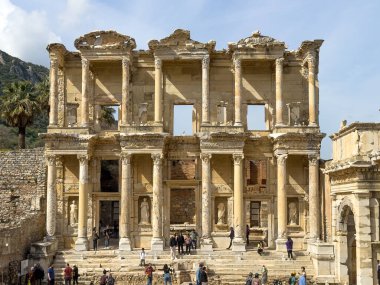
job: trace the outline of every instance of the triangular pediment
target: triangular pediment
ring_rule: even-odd
[[[84,35],[75,40],[74,45],[78,50],[89,49],[127,49],[131,50],[135,48],[136,44],[134,38],[128,37],[130,36],[120,34],[114,31],[96,31]]]
[[[259,48],[278,47],[285,49],[286,48],[285,43],[277,40],[271,37],[262,35],[259,31],[254,31],[251,36],[244,38],[240,40],[236,43],[233,42],[228,44],[228,47],[230,51],[241,50],[246,50]]]

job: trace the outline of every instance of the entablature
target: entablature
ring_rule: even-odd
[[[200,148],[202,153],[209,153],[230,154],[243,153],[245,142],[247,138],[246,134],[242,133],[236,134],[232,136],[228,133],[211,133],[205,134],[205,133],[200,136]]]
[[[285,153],[295,155],[315,155],[319,156],[321,146],[321,142],[325,135],[324,133],[277,133],[269,135],[273,140],[273,149],[275,154],[277,155],[281,153]]]

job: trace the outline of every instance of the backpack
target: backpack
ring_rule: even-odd
[[[245,285],[252,285],[252,279],[251,278],[247,278],[246,283],[245,281]]]
[[[107,280],[106,285],[114,285],[115,283],[115,279],[112,277],[108,277]]]

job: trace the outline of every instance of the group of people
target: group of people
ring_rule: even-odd
[[[163,277],[164,285],[172,285],[172,274],[174,274],[174,269],[169,266],[166,264],[165,263],[162,269],[163,273]],[[153,277],[153,272],[157,271],[156,270],[156,266],[155,266],[150,263],[145,267],[145,271],[144,272],[146,277],[147,283],[145,284],[150,285],[152,285]]]
[[[203,263],[199,263],[199,266],[197,270],[196,271],[196,285],[206,285],[208,283],[208,279],[207,268]]]
[[[189,256],[191,253],[191,249],[196,249],[197,246],[198,234],[195,230],[193,230],[188,233],[184,235],[183,235],[181,231],[179,234],[175,233],[172,235],[169,242],[170,246],[171,256],[172,260],[176,259],[176,247],[178,250],[178,255],[188,254]],[[185,253],[184,250],[184,245],[185,247]]]
[[[102,285],[113,285],[115,284],[115,280],[112,275],[110,271],[107,272],[107,270],[103,270],[103,274],[100,278],[100,280],[99,284]]]
[[[264,264],[261,270],[261,278],[259,277],[259,273],[258,273],[253,274],[251,271],[246,279],[246,285],[264,285],[268,284],[268,271]],[[288,285],[305,285],[307,284],[306,273],[305,267],[301,266],[301,272],[298,273],[298,279],[295,272],[291,273],[291,275],[288,281]]]
[[[41,264],[35,264],[27,273],[26,275],[25,282],[26,285],[38,285],[42,284],[42,280],[44,279],[44,273],[45,275],[43,268],[39,265]]]
[[[64,277],[65,285],[71,285],[71,281],[73,281],[72,285],[76,285],[78,284],[79,272],[78,267],[74,264],[72,268],[70,266],[68,262],[64,270]],[[48,269],[48,273],[49,275],[49,271]],[[50,284],[54,284],[54,281],[53,283]],[[52,269],[52,266],[51,267]]]
[[[104,249],[109,249],[110,244],[110,239],[112,232],[111,228],[107,225],[105,229],[103,230],[104,242]],[[92,231],[93,250],[96,251],[97,251],[98,247],[98,241],[100,238],[99,234],[96,229],[96,227],[94,227]]]

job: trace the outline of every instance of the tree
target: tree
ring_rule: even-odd
[[[49,77],[47,75],[43,80],[35,85],[35,87],[37,94],[37,100],[40,105],[39,105],[42,112],[46,112],[46,115],[49,115],[50,107],[49,103],[50,89]]]
[[[40,104],[38,101],[35,86],[30,81],[17,81],[6,86],[3,90],[3,94],[0,98],[0,116],[4,119],[6,124],[12,127],[18,127],[18,142],[19,148],[24,149],[25,147],[25,141],[26,127],[32,124],[34,119],[41,111]]]
[[[115,125],[116,122],[114,116],[115,110],[113,107],[107,106],[102,106],[101,108],[101,112],[100,121],[102,126],[106,128],[109,128]]]

